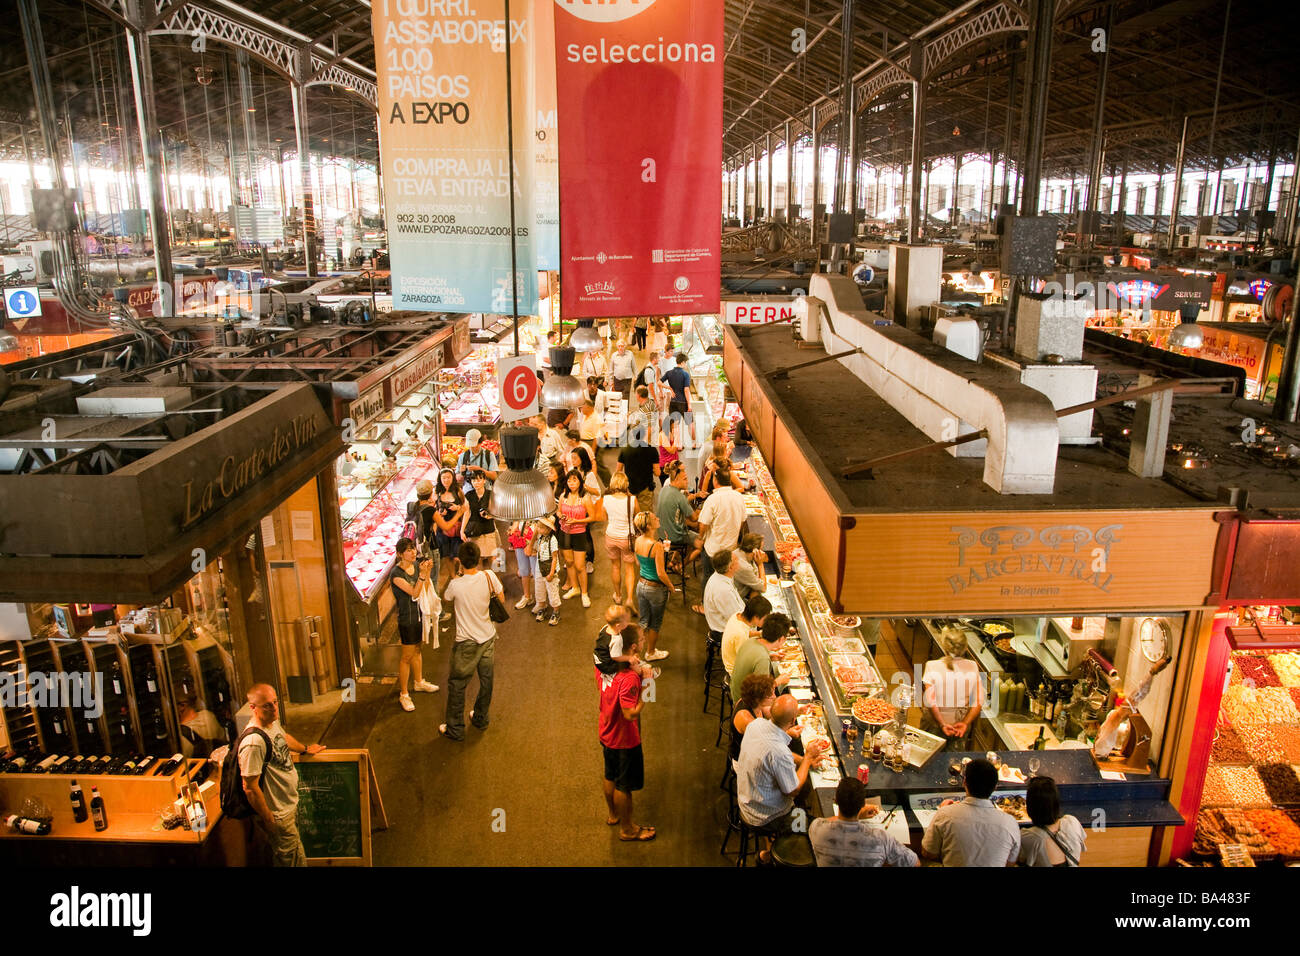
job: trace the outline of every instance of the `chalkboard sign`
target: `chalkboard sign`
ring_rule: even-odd
[[[296,761],[299,799],[297,824],[309,862],[314,865],[371,865],[371,795],[375,788],[370,774],[368,750],[330,750],[316,756]]]

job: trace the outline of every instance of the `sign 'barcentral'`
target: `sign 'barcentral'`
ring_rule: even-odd
[[[503,0],[420,2],[416,0],[376,0],[373,7],[381,153],[395,309],[463,313],[512,313],[510,161],[507,139],[506,39],[509,35],[513,87],[515,260],[519,311],[532,314],[536,301],[533,188],[534,110],[531,94],[531,4],[525,0],[513,2],[507,30]]]
[[[563,314],[572,318],[648,314],[714,313],[718,310],[720,286],[720,232],[716,215],[721,203],[723,39],[723,4],[714,0],[612,0],[602,3],[555,0],[556,73],[561,209],[560,249]]]

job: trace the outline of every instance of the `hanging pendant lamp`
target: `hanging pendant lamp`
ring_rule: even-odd
[[[576,327],[569,339],[569,346],[577,352],[585,353],[603,350],[604,345],[601,337],[594,328],[595,319],[578,319]]]
[[[575,350],[571,347],[550,347],[549,352],[551,371],[543,384],[541,392],[541,404],[548,409],[577,409],[585,396],[585,390],[581,382],[571,374],[575,357]]]
[[[504,521],[523,521],[536,519],[554,511],[556,506],[549,482],[544,474],[534,467],[540,443],[537,429],[530,427],[506,426],[500,429],[499,436],[502,453],[507,469],[499,474],[491,493],[491,510],[494,517]]]

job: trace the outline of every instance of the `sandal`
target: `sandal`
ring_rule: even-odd
[[[627,836],[620,833],[619,840],[623,842],[647,842],[655,839],[656,832],[654,827],[644,826],[639,826],[636,836]]]
[[[705,611],[702,605],[697,604],[692,606],[691,609],[696,614],[704,615]]]

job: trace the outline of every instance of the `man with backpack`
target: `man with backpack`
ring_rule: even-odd
[[[486,479],[486,488],[489,492],[498,474],[499,465],[496,455],[489,450],[481,447],[482,433],[477,429],[469,429],[465,435],[466,446],[456,460],[456,476],[462,483],[462,490],[467,496],[472,489],[472,480],[475,474],[482,473]]]
[[[247,697],[252,713],[251,720],[234,746],[246,807],[227,806],[229,799],[223,776],[222,805],[226,815],[237,817],[255,815],[263,835],[270,843],[273,866],[306,866],[306,856],[296,823],[296,812],[298,801],[298,774],[292,760],[292,753],[312,756],[326,749],[320,744],[305,746],[284,730],[279,722],[278,697],[272,685],[261,683],[250,688]]]

